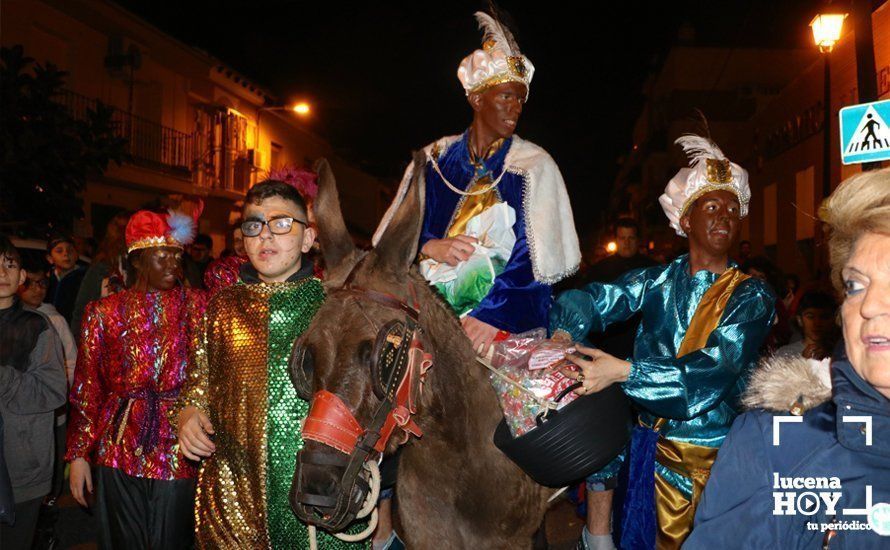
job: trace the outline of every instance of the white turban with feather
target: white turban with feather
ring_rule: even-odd
[[[511,32],[497,20],[484,12],[476,12],[475,16],[479,24],[480,29],[484,30],[484,44],[482,49],[478,49],[463,59],[459,67],[457,75],[467,94],[480,93],[494,86],[508,82],[518,82],[526,86],[526,99],[535,68],[530,60],[522,54]]]
[[[740,218],[747,216],[751,193],[748,181],[748,174],[742,167],[730,161],[712,140],[693,134],[687,134],[675,140],[689,157],[689,168],[682,168],[668,183],[663,194],[659,197],[659,201],[672,227],[679,236],[687,237],[680,225],[680,220],[690,205],[701,196],[711,191],[722,190],[731,192],[737,196],[740,204]]]

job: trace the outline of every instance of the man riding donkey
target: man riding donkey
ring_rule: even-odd
[[[727,158],[711,140],[688,134],[677,141],[691,157],[691,168],[683,168],[669,183],[659,200],[672,226],[680,236],[689,237],[689,252],[666,265],[633,270],[609,284],[597,283],[561,294],[550,313],[554,338],[581,340],[591,331],[600,331],[641,311],[643,317],[636,337],[633,356],[628,361],[582,345],[575,347],[592,359],[572,358],[581,369],[579,394],[594,393],[618,382],[640,411],[640,426],[635,429],[630,448],[629,484],[622,527],[622,548],[679,548],[690,532],[696,505],[718,450],[738,412],[738,399],[774,316],[775,297],[765,284],[741,273],[728,255],[738,234],[740,219],[747,214],[750,197],[747,172]],[[600,540],[590,547],[611,548],[611,541]]]
[[[426,189],[423,225],[419,243],[421,272],[441,293],[461,319],[462,328],[478,353],[485,355],[495,340],[548,325],[548,313],[552,303],[551,285],[576,272],[580,263],[580,251],[567,192],[560,171],[551,156],[540,147],[513,134],[526,102],[535,67],[520,51],[511,33],[499,21],[480,11],[474,15],[485,33],[483,48],[476,50],[461,61],[457,74],[473,112],[473,122],[463,134],[441,138],[424,148]],[[377,243],[407,194],[414,166],[409,164],[396,197],[374,236]],[[374,541],[378,544],[391,534],[388,518],[389,502],[381,502],[381,524]]]

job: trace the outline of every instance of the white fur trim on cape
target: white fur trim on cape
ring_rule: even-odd
[[[561,173],[552,157],[542,148],[514,135],[510,149],[505,159],[506,170],[523,178],[525,187],[523,210],[525,214],[527,238],[534,276],[538,282],[551,285],[575,273],[580,265],[581,254],[577,233],[575,229],[570,202]],[[409,164],[393,202],[384,215],[371,242],[376,245],[404,198],[413,172],[413,165]],[[445,137],[425,147],[424,151],[429,155],[437,144],[441,156],[461,135]]]
[[[795,404],[799,404],[803,410],[808,410],[831,399],[831,389],[829,371],[829,360],[819,361],[797,357],[772,357],[763,361],[753,372],[742,400],[743,405],[748,409],[764,409],[768,411],[787,413]]]

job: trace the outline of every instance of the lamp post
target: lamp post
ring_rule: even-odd
[[[833,115],[831,103],[830,53],[840,37],[846,13],[831,13],[827,12],[817,14],[810,23],[815,43],[823,55],[824,69],[823,116],[823,165],[822,188],[822,200],[826,199],[831,193],[831,130]],[[823,242],[821,258],[818,262],[823,267],[828,265],[828,250],[824,243],[825,234],[824,227],[820,225],[820,230]]]
[[[831,193],[831,122],[833,118],[831,103],[830,53],[840,37],[846,13],[818,13],[810,23],[815,41],[823,55],[824,67],[823,120],[823,199]]]

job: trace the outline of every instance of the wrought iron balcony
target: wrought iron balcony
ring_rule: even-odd
[[[192,179],[195,162],[194,139],[193,135],[170,128],[144,118],[136,116],[114,107],[109,106],[112,110],[112,122],[115,136],[127,139],[127,152],[131,163],[182,178]],[[98,100],[66,90],[56,98],[62,104],[78,119],[85,119],[87,111],[96,109]]]

